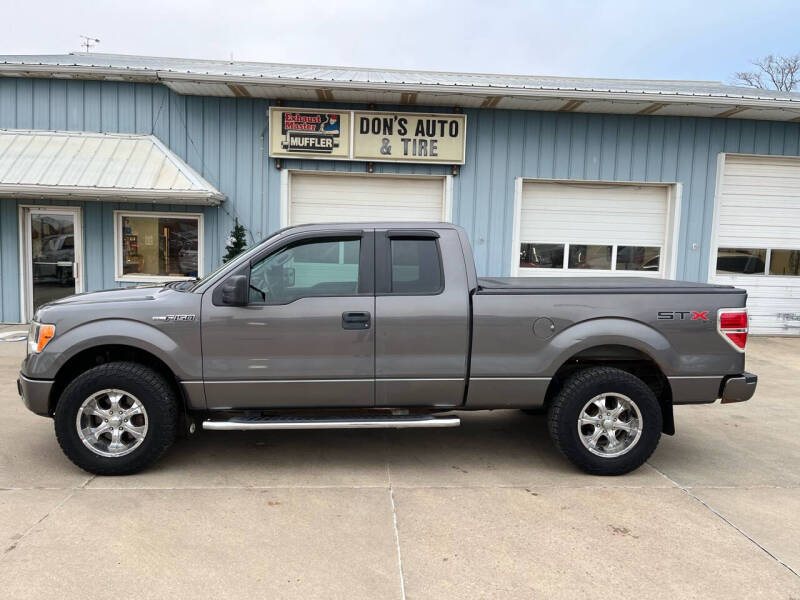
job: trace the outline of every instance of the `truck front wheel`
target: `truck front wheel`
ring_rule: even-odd
[[[100,475],[123,475],[137,472],[155,462],[171,445],[175,439],[178,422],[178,407],[173,389],[159,373],[143,365],[130,362],[110,362],[93,368],[79,375],[65,388],[55,409],[55,432],[62,450],[71,461],[86,471]]]
[[[658,444],[662,428],[662,413],[659,403],[652,390],[636,376],[616,368],[608,367],[595,367],[582,370],[572,375],[549,406],[548,422],[551,438],[560,452],[574,464],[587,473],[601,475],[617,475],[627,473],[641,466],[650,456]]]

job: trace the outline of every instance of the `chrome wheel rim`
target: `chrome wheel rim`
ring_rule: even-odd
[[[120,457],[130,453],[140,446],[146,437],[148,426],[147,413],[143,405],[134,395],[119,389],[104,389],[93,394],[86,399],[79,408],[76,419],[77,432],[84,445],[96,454],[106,457]]]
[[[622,394],[612,392],[595,396],[586,403],[580,413],[577,426],[579,437],[585,448],[595,455],[607,458],[618,457],[630,451],[640,440],[642,429],[642,417],[639,408],[632,399]]]

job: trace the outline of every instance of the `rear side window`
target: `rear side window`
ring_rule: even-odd
[[[437,294],[443,289],[443,278],[438,244],[435,239],[416,238],[412,239],[392,238],[390,242],[391,246],[391,292],[405,294]]]

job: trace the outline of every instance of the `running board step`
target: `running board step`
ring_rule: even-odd
[[[341,418],[323,417],[287,417],[283,416],[251,417],[238,416],[224,421],[216,421],[208,420],[201,423],[204,430],[264,430],[287,429],[359,429],[382,428],[413,428],[454,427],[460,425],[460,419],[454,416],[442,417],[436,417],[428,415],[402,415],[392,416],[388,415],[374,416],[370,415]]]

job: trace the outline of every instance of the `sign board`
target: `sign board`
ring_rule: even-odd
[[[331,158],[348,159],[350,154],[350,111],[330,111],[270,108],[270,156],[331,159]]]
[[[325,111],[318,109],[298,109],[270,107],[270,143],[269,156],[274,157],[290,157],[329,160],[350,160],[374,162],[405,162],[459,165],[465,163],[466,116],[462,114],[401,113],[370,111]]]

